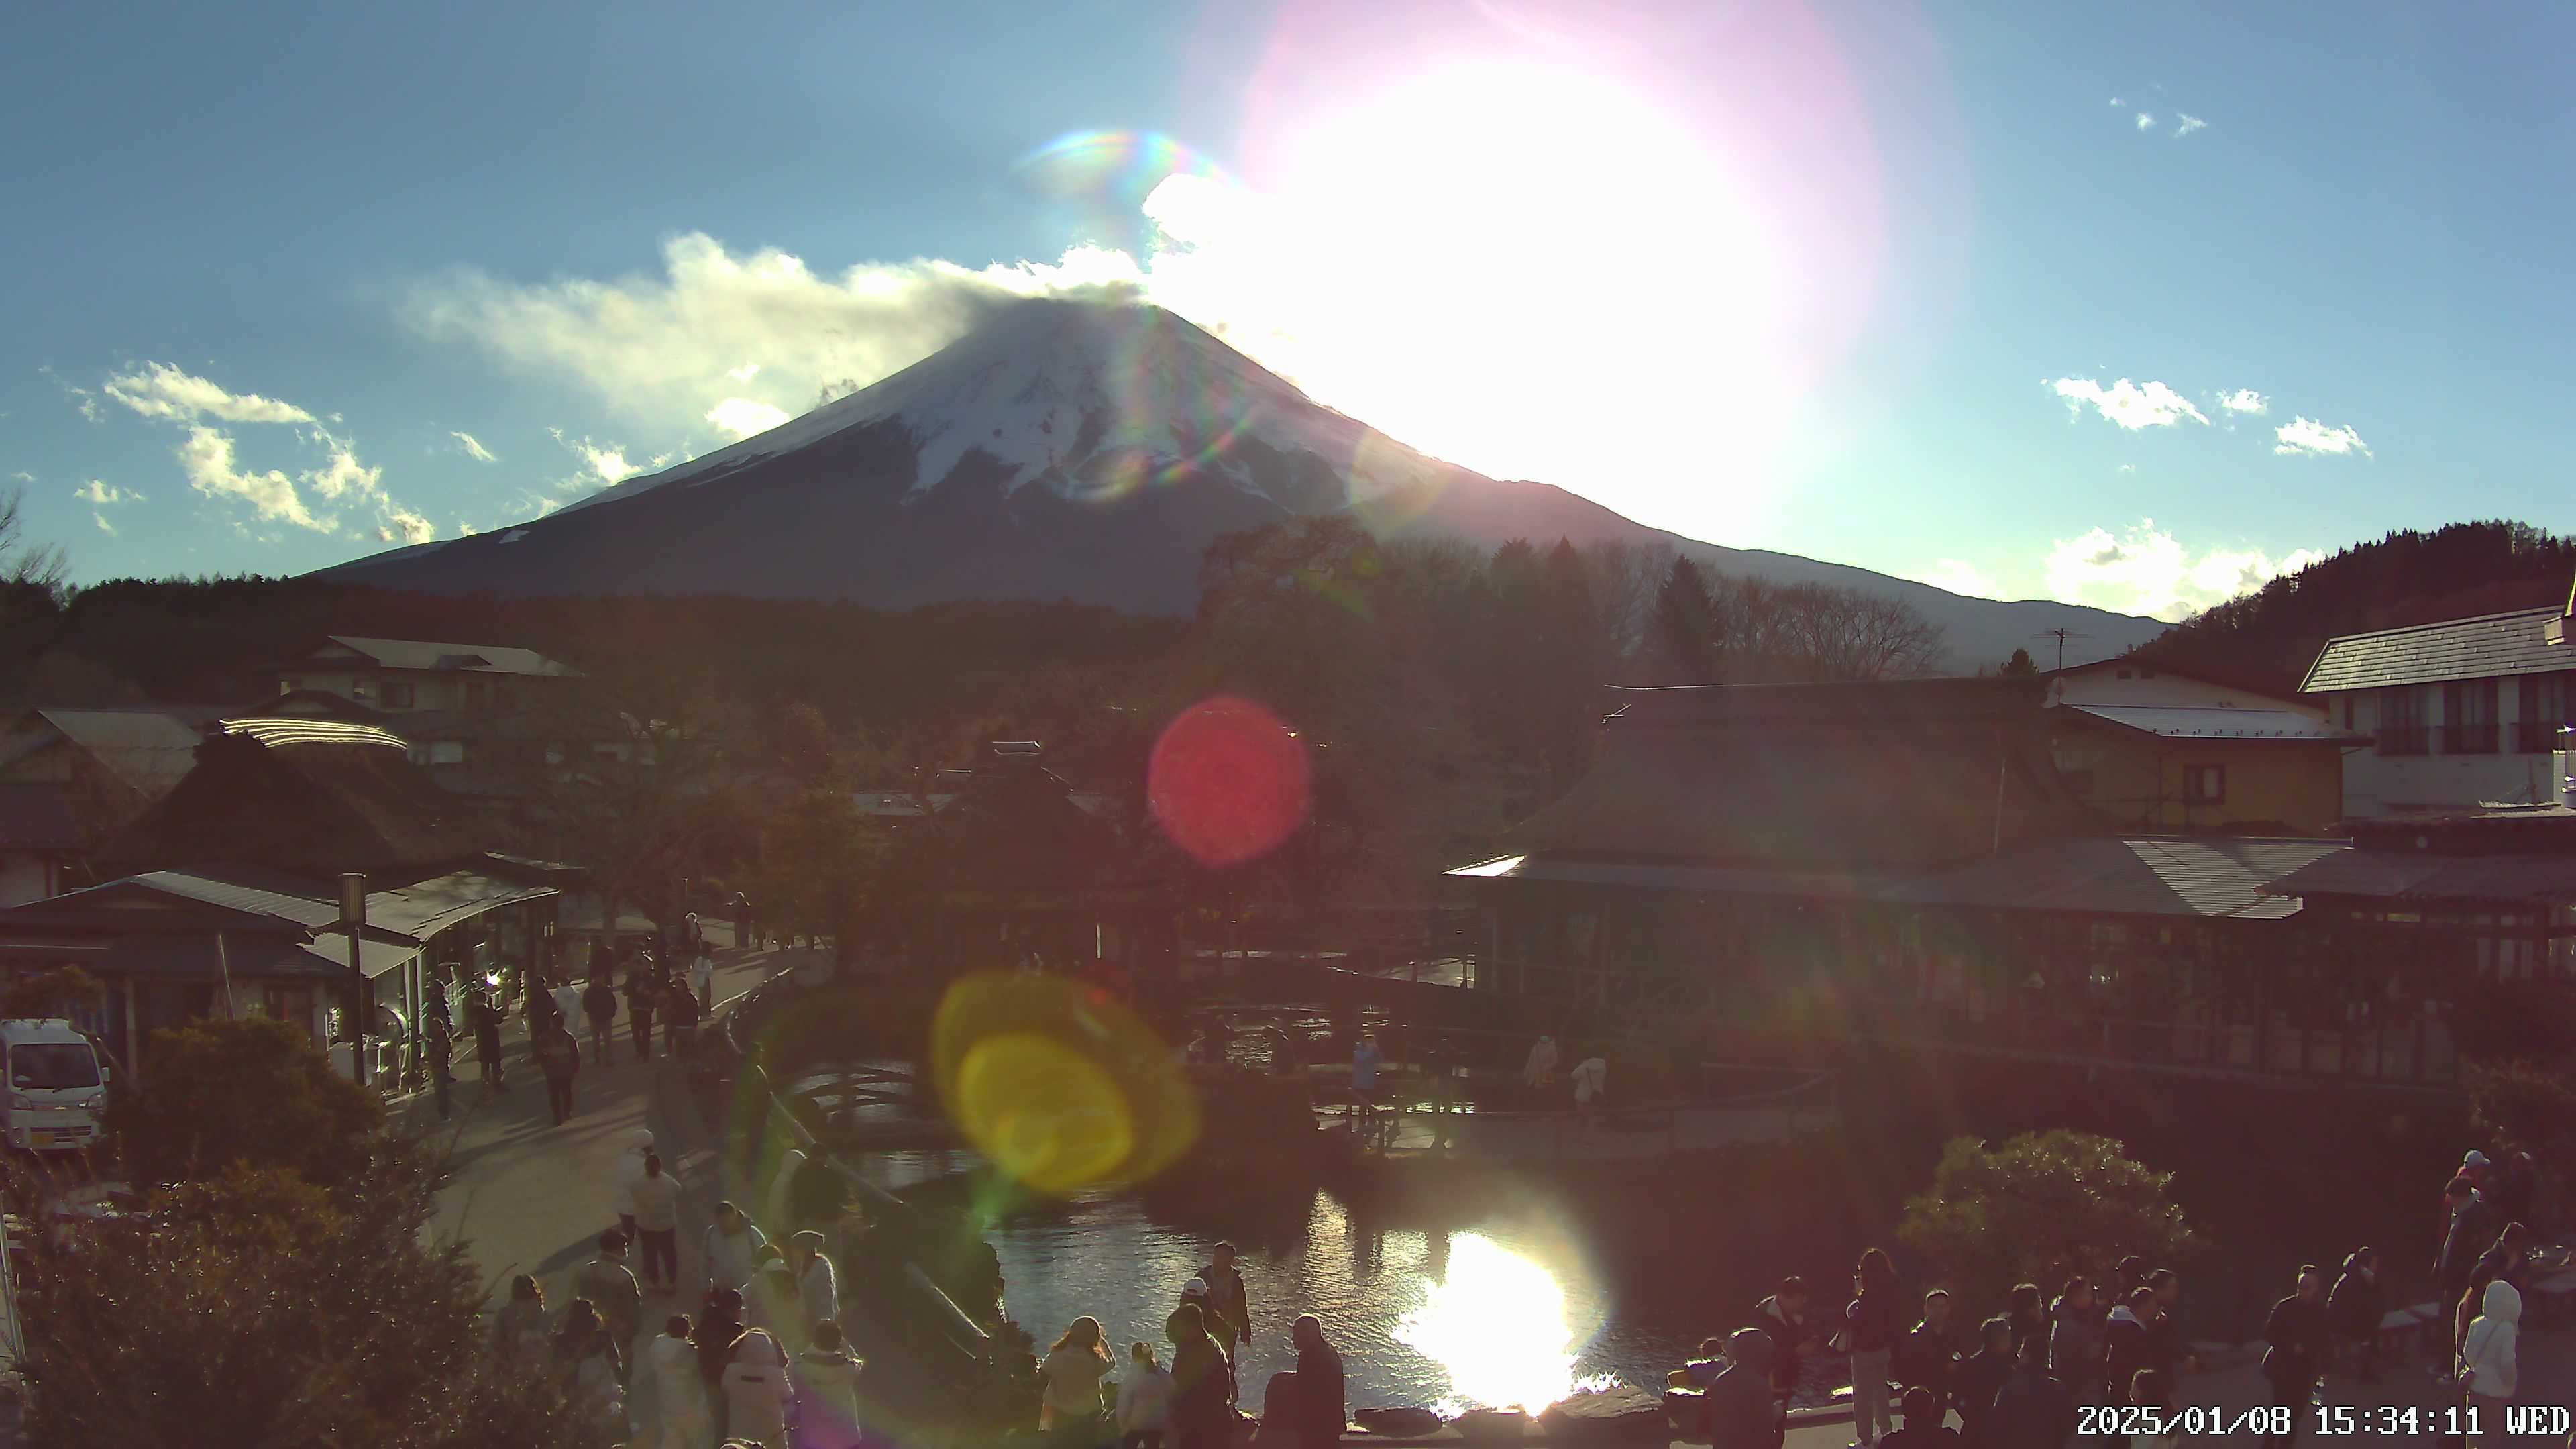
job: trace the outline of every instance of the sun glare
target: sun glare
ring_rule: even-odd
[[[1452,1241],[1444,1280],[1425,1286],[1423,1303],[1399,1322],[1392,1336],[1444,1366],[1451,1379],[1451,1400],[1440,1407],[1451,1414],[1464,1407],[1523,1408],[1534,1415],[1573,1390],[1574,1342],[1562,1288],[1546,1267],[1480,1236],[1467,1233]]]
[[[1267,282],[1296,373],[1324,401],[1377,424],[1407,443],[1489,473],[1561,482],[1648,515],[1735,514],[1735,532],[1757,499],[1720,496],[1749,482],[1732,464],[1776,424],[1775,370],[1766,364],[1772,342],[1775,258],[1724,166],[1681,120],[1603,75],[1524,63],[1473,63],[1429,71],[1310,122],[1282,147],[1282,167],[1264,181],[1258,225],[1272,259]],[[1202,177],[1169,182],[1149,199],[1167,233],[1207,248],[1252,228],[1225,225]]]

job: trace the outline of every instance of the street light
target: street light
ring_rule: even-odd
[[[365,1019],[366,984],[361,962],[361,940],[365,917],[366,875],[353,872],[340,874],[342,922],[348,932],[348,955],[350,998],[349,1015],[354,1081],[362,1087],[366,1085],[367,1075],[364,1054],[366,1042]]]

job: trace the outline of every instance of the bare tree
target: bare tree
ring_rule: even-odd
[[[1919,676],[1936,671],[1946,651],[1942,632],[1909,604],[1880,596],[1819,584],[1780,585],[1753,578],[1726,578],[1711,590],[1718,618],[1718,638],[1731,678],[1740,682],[1850,681]]]
[[[1677,555],[1674,546],[1660,541],[1645,544],[1621,539],[1594,542],[1582,549],[1596,610],[1617,656],[1631,658],[1645,641],[1658,593]]]
[[[27,538],[23,508],[25,489],[20,486],[0,495],[0,584],[35,588],[59,602],[67,579],[67,558],[60,546],[35,544]]]

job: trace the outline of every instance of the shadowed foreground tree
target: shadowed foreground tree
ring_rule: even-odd
[[[2200,1243],[2169,1195],[2172,1174],[2157,1172],[2126,1156],[2121,1143],[2096,1135],[2056,1130],[2013,1137],[1995,1149],[1965,1136],[1948,1143],[1929,1189],[1908,1199],[1898,1234],[1902,1242],[1931,1261],[1964,1300],[1971,1319],[2000,1310],[2013,1284],[2037,1280],[2053,1264],[2105,1273],[2132,1253],[2161,1266],[2195,1251]]]
[[[355,1191],[331,1194],[286,1171],[241,1166],[155,1194],[142,1215],[73,1225],[63,1243],[41,1246],[21,1289],[28,1442],[63,1449],[220,1443],[279,1449],[592,1449],[608,1439],[576,1417],[544,1364],[506,1372],[489,1351],[478,1317],[484,1295],[461,1245],[424,1242],[431,1201],[430,1172],[406,1150],[394,1149]]]
[[[134,1182],[154,1184],[212,1177],[234,1164],[292,1170],[309,1182],[335,1190],[369,1170],[379,1155],[385,1115],[380,1098],[331,1071],[329,1060],[294,1026],[272,1018],[211,1019],[153,1033],[146,1050],[150,1074],[116,1094],[106,1125],[120,1140]]]

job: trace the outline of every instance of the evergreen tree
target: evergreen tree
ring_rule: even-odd
[[[1715,606],[1699,569],[1689,558],[1676,558],[1659,590],[1648,632],[1654,678],[1657,683],[1682,685],[1720,682],[1717,654]]]
[[[1999,672],[2005,677],[2025,677],[2035,675],[2038,671],[2034,660],[2025,648],[2016,648]]]

